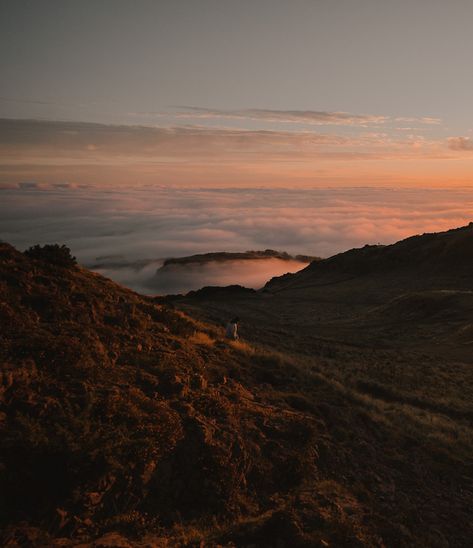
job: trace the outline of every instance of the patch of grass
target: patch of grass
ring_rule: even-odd
[[[199,331],[196,331],[190,338],[189,336],[189,341],[195,344],[199,345],[208,346],[212,346],[215,344],[215,340],[210,337],[207,333]]]
[[[255,348],[250,344],[244,341],[240,340],[235,340],[237,341],[229,340],[231,341],[227,341],[229,345],[230,346],[234,349],[242,353],[250,356],[255,354]]]

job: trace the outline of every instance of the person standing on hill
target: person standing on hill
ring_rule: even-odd
[[[225,338],[232,340],[238,340],[239,336],[238,335],[238,327],[239,319],[240,318],[236,317],[232,319],[231,319],[227,325],[225,334]]]

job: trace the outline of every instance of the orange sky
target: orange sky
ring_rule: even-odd
[[[80,2],[6,2],[0,5],[0,181],[3,186],[31,181],[48,184],[66,181],[83,184],[132,186],[142,183],[187,186],[276,186],[283,187],[352,186],[435,186],[470,185],[473,181],[473,130],[471,111],[473,76],[471,69],[473,2],[459,2],[353,0],[315,1],[259,0],[255,2],[222,2],[218,0],[175,2],[132,2],[125,0],[84,0]]]
[[[90,184],[131,186],[142,183],[189,186],[259,186],[308,187],[324,185],[335,186],[431,186],[470,185],[473,180],[473,143],[467,138],[429,136],[433,124],[418,122],[424,135],[410,134],[408,130],[402,131],[385,122],[383,127],[366,127],[366,122],[345,127],[303,128],[244,129],[232,127],[184,125],[176,126],[125,126],[72,122],[59,122],[0,119],[0,181],[3,185],[28,181],[50,183],[67,182]]]

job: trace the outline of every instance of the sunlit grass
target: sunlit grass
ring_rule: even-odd
[[[199,345],[208,346],[212,346],[215,344],[215,340],[210,337],[207,333],[199,331],[196,331],[189,339],[190,342]]]

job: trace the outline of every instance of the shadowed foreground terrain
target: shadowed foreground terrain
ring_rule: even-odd
[[[394,246],[365,248],[313,263],[299,273],[272,280],[262,291],[228,288],[207,289],[174,299],[143,297],[79,266],[58,264],[52,256],[23,255],[7,244],[0,244],[1,397],[0,418],[0,508],[1,544],[8,546],[323,546],[471,546],[473,535],[473,439],[472,288],[473,229],[467,228],[438,235],[428,235]],[[236,312],[243,320],[241,331],[247,342],[228,343],[222,340],[222,323]]]

